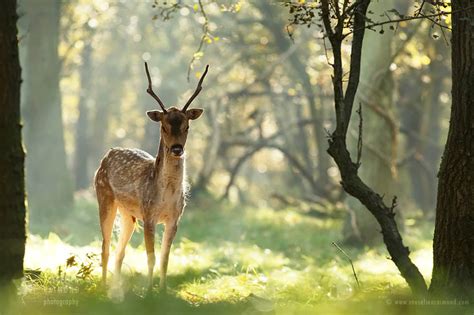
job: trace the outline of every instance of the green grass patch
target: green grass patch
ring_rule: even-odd
[[[343,248],[353,260],[361,285],[356,285],[350,264],[331,243],[340,239],[341,221],[309,217],[294,210],[280,210],[234,207],[222,204],[211,209],[201,210],[191,204],[184,215],[170,257],[168,295],[159,294],[156,289],[152,294],[146,294],[146,255],[144,249],[142,231],[138,230],[128,248],[123,267],[124,273],[122,284],[103,288],[100,283],[100,244],[97,211],[93,201],[81,200],[62,224],[69,227],[66,232],[63,227],[46,236],[30,235],[27,244],[25,265],[29,270],[24,280],[17,283],[21,301],[14,306],[20,314],[154,314],[162,311],[174,314],[256,314],[268,312],[279,314],[360,314],[377,313],[397,314],[403,312],[433,311],[431,307],[410,305],[410,292],[395,266],[387,257],[386,248],[362,249]],[[412,250],[412,256],[427,280],[431,272],[431,227],[426,224],[405,231],[405,240]],[[113,252],[117,231],[115,231],[110,266],[113,267]],[[158,263],[155,282],[158,282]],[[114,274],[111,267],[109,278]]]

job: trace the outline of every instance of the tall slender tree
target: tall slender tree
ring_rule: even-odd
[[[433,275],[431,289],[434,293],[445,293],[474,297],[474,176],[474,11],[466,9],[473,4],[471,0],[452,0],[452,7],[452,66],[452,103],[450,124],[447,141],[439,173],[435,231],[433,248],[434,252],[434,258]]]
[[[90,93],[91,88],[92,48],[92,38],[85,43],[82,53],[82,61],[80,73],[81,77],[80,81],[81,85],[78,108],[79,114],[78,120],[76,125],[75,144],[75,158],[74,162],[75,180],[75,189],[83,189],[89,187],[91,181],[88,170],[89,144],[89,112],[87,103],[89,100],[88,96]],[[88,32],[89,37],[93,37],[92,32]]]
[[[424,32],[419,32],[424,38],[423,46],[426,54],[432,62],[422,70],[413,68],[403,74],[399,81],[399,92],[398,106],[400,110],[401,131],[406,135],[405,147],[406,157],[406,171],[411,184],[409,188],[414,201],[427,217],[434,217],[436,204],[437,177],[436,177],[442,152],[441,139],[443,128],[441,124],[442,119],[442,104],[440,96],[447,90],[445,78],[451,75],[448,63],[449,53],[443,40],[434,40],[426,36]],[[420,86],[414,90],[413,86]],[[424,81],[423,78],[430,78]]]
[[[397,131],[390,116],[393,109],[393,80],[389,68],[391,61],[394,32],[388,31],[382,35],[377,32],[368,31],[365,35],[362,52],[360,84],[354,102],[355,106],[362,105],[364,120],[364,143],[362,155],[360,174],[361,178],[372,187],[377,187],[377,191],[383,195],[392,196],[397,194],[396,185],[396,135]],[[373,245],[381,242],[380,232],[374,227],[377,223],[375,219],[359,201],[351,198],[348,202],[351,212],[351,218],[347,219],[344,229],[344,237],[351,242]],[[387,10],[394,8],[397,0],[389,0],[385,1],[372,1],[369,7],[375,17],[382,15]]]
[[[60,93],[59,88],[60,62],[58,56],[60,2],[49,0],[25,0],[21,2],[27,23],[25,33],[23,59],[25,84],[22,88],[23,97],[22,110],[25,122],[25,130],[24,134],[27,153],[26,163],[27,181],[27,188],[32,221],[36,221],[40,218],[46,218],[50,220],[54,217],[52,210],[66,208],[72,204],[73,197],[72,180],[66,165],[66,157],[63,130]]]

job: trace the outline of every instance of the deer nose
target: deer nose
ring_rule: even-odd
[[[179,144],[174,144],[176,145],[171,146],[171,152],[176,156],[180,156],[184,153],[183,146]]]

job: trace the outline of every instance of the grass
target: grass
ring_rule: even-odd
[[[353,260],[361,285],[357,287],[349,262],[331,243],[340,239],[341,221],[311,218],[291,209],[283,210],[244,208],[222,205],[217,209],[199,210],[190,203],[183,218],[171,253],[169,272],[169,295],[162,295],[156,291],[146,295],[146,258],[141,231],[136,232],[128,248],[124,263],[124,277],[122,285],[104,289],[100,284],[100,243],[95,202],[90,198],[81,198],[72,211],[55,230],[59,233],[40,236],[33,234],[29,236],[24,266],[30,270],[24,280],[17,283],[21,300],[15,306],[14,313],[23,314],[152,314],[161,312],[175,314],[262,314],[266,313],[287,314],[358,314],[377,313],[397,314],[411,310],[432,312],[431,307],[403,305],[423,302],[410,300],[409,290],[392,262],[386,258],[386,250],[382,247],[371,249],[343,248]],[[431,272],[431,226],[419,225],[405,232],[405,240],[412,250],[412,256],[427,280]],[[441,312],[449,310],[447,305]]]

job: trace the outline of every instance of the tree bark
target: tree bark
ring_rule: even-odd
[[[2,133],[0,140],[0,185],[0,286],[13,279],[23,276],[23,262],[26,238],[25,231],[25,211],[24,170],[24,153],[21,140],[20,105],[20,95],[21,73],[18,54],[16,1],[8,0],[0,2],[0,52],[0,129]]]
[[[469,0],[452,0],[452,11],[457,13],[452,14],[452,103],[450,124],[447,141],[439,173],[439,178],[433,251],[434,257],[433,276],[430,290],[436,294],[446,294],[458,297],[474,297],[474,166],[474,18],[473,10],[466,10],[473,2]]]
[[[28,24],[24,41],[26,46],[24,53],[25,83],[22,90],[23,96],[22,112],[26,124],[24,134],[27,153],[26,163],[27,177],[27,187],[31,217],[31,221],[36,222],[40,220],[51,220],[57,217],[57,211],[71,206],[73,201],[73,190],[72,179],[66,165],[66,157],[63,130],[59,81],[60,65],[58,54],[60,2],[48,0],[27,0],[22,2]]]

